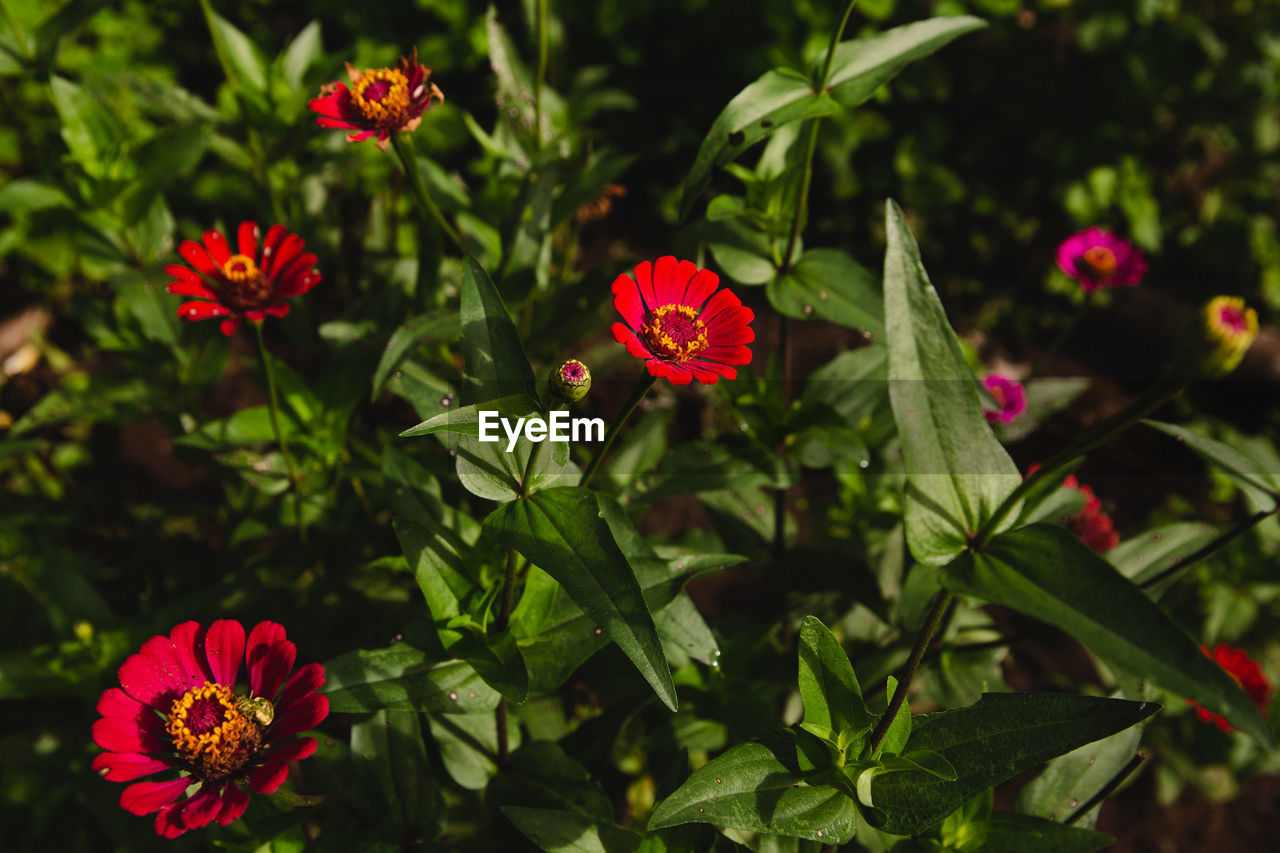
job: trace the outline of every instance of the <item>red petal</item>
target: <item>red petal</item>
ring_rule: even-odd
[[[140,722],[119,717],[103,717],[92,724],[91,735],[94,742],[103,749],[115,753],[153,753],[162,754],[173,751],[172,744],[164,738],[148,730],[146,726]]]
[[[655,297],[652,275],[653,265],[648,261],[644,261],[636,266],[633,271],[640,294],[646,305],[646,313],[653,311],[660,306]]]
[[[696,265],[689,261],[679,261],[673,256],[663,256],[656,261],[653,273],[655,295],[658,306],[669,304],[678,304],[682,303],[689,281],[697,271]]]
[[[613,302],[615,308],[632,329],[639,329],[644,325],[645,312],[640,293],[635,281],[629,275],[623,274],[617,277],[612,284]]]
[[[286,779],[288,775],[288,767],[284,762],[269,761],[248,775],[248,783],[251,790],[256,793],[263,794],[274,793]]]
[[[737,372],[735,368],[718,362],[698,358],[692,359],[686,364],[691,368],[704,372],[712,372],[731,380],[736,378]]]
[[[210,258],[204,247],[193,241],[183,241],[178,250],[180,255],[198,271],[207,275],[212,275],[220,271],[220,266]]]
[[[276,287],[275,295],[280,298],[286,298],[305,293],[323,279],[317,270],[311,269],[292,275]]]
[[[143,815],[152,813],[173,802],[182,796],[192,780],[186,776],[175,780],[160,782],[141,782],[131,785],[122,792],[120,801],[121,807],[135,815]]]
[[[249,796],[234,783],[229,785],[222,798],[222,806],[217,818],[218,822],[223,825],[228,825],[241,816],[246,809],[249,801]]]
[[[207,825],[218,815],[222,807],[222,799],[216,787],[206,784],[201,789],[199,793],[181,805],[178,810],[178,818],[186,829],[196,829]]]
[[[280,686],[292,668],[296,654],[296,648],[286,640],[285,628],[277,623],[265,621],[255,626],[249,634],[246,655],[249,682],[251,694],[273,700]],[[277,644],[288,643],[288,649]]]
[[[239,316],[234,316],[222,321],[218,327],[223,335],[228,337],[232,335],[238,327],[239,321]]]
[[[139,701],[152,706],[163,713],[167,713],[174,698],[182,692],[175,689],[176,685],[166,678],[165,674],[153,660],[141,654],[133,654],[118,669],[119,679],[122,687],[128,694]]]
[[[286,303],[281,302],[266,306],[262,311],[265,315],[269,315],[277,317],[284,317],[290,312],[290,306]]]
[[[287,683],[278,702],[277,712],[286,709],[296,701],[315,692],[325,681],[324,671],[319,663],[310,663],[300,668]]]
[[[181,692],[185,692],[193,687],[203,684],[205,680],[199,673],[190,673],[176,650],[170,637],[159,635],[149,639],[142,644],[140,653],[151,659],[163,674],[164,678]]]
[[[258,242],[260,235],[258,224],[252,221],[245,221],[240,224],[237,234],[238,253],[252,259],[256,256]]]
[[[295,234],[289,233],[269,260],[264,254],[263,274],[273,280],[280,277],[276,271],[286,271],[288,266],[299,254],[305,246],[305,241]]]
[[[229,308],[218,303],[208,302],[185,302],[177,310],[177,316],[181,319],[192,321],[197,321],[229,315],[233,313]]]
[[[205,637],[205,652],[209,667],[215,681],[226,686],[234,687],[240,664],[244,656],[245,642],[245,635],[243,627],[237,620],[216,620],[210,627]]]
[[[689,283],[683,298],[682,303],[699,310],[705,301],[716,291],[719,285],[719,278],[717,274],[708,270],[698,270]]]
[[[319,126],[328,128],[349,129],[357,129],[355,125],[345,120],[338,118],[334,118],[323,116],[318,116],[315,123]]]
[[[197,622],[189,621],[175,626],[170,632],[170,639],[183,667],[190,677],[198,682],[211,681],[212,677],[205,663],[203,653],[197,654],[196,650],[203,648],[205,634],[204,630]]]
[[[181,281],[197,283],[203,283],[204,279],[197,273],[193,270],[185,266],[174,264],[165,266],[165,273],[170,276]]]
[[[202,282],[175,281],[166,285],[166,292],[173,295],[178,295],[216,301],[218,296]]]
[[[270,732],[272,738],[280,738],[313,728],[329,714],[329,702],[327,696],[312,694],[293,702],[275,721]]]
[[[611,327],[615,340],[626,345],[628,353],[638,358],[649,359],[655,356],[645,345],[632,330],[622,323],[614,323]]]
[[[158,812],[154,822],[155,833],[162,837],[170,839],[176,838],[186,831],[180,820],[177,803],[163,808]]]
[[[744,365],[750,363],[752,354],[749,348],[745,346],[712,346],[698,354],[700,358],[726,365]]]
[[[258,260],[259,269],[266,275],[277,251],[279,243],[283,239],[287,232],[284,226],[276,224],[270,227],[265,238],[261,256]]]
[[[749,343],[754,340],[754,332],[747,326],[729,326],[724,328],[708,329],[708,338],[710,345],[718,347]]]
[[[317,739],[310,737],[301,738],[279,747],[268,756],[272,761],[290,762],[305,759],[313,755],[317,747]]]
[[[281,272],[275,277],[281,282],[287,281],[303,274],[317,264],[318,260],[317,256],[312,253],[303,253],[294,258],[287,267],[281,267]]]
[[[693,374],[681,366],[658,359],[650,359],[646,365],[651,375],[661,378],[666,377],[673,385],[688,385],[692,380]]]
[[[148,707],[131,697],[119,688],[112,687],[105,691],[101,696],[95,709],[103,716],[118,717],[128,719],[135,719]]]
[[[703,323],[708,325],[723,311],[741,306],[741,301],[733,292],[727,289],[722,289],[712,296],[699,316]]]
[[[92,769],[107,781],[118,782],[127,782],[172,768],[173,764],[157,758],[136,753],[126,753],[106,752],[96,756],[92,763]]]
[[[213,260],[218,264],[219,268],[224,266],[231,256],[231,252],[227,242],[221,233],[215,230],[205,231],[203,238],[203,242]]]

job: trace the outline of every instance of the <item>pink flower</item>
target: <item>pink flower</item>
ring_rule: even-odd
[[[292,673],[297,651],[280,624],[264,621],[254,627],[246,638],[243,626],[235,620],[217,620],[206,630],[193,620],[174,627],[170,634],[151,637],[117,671],[121,686],[107,689],[96,706],[102,717],[93,724],[92,738],[104,751],[91,765],[106,780],[125,783],[158,773],[167,778],[132,783],[121,793],[120,806],[134,815],[157,814],[154,823],[156,834],[172,838],[216,820],[226,826],[244,814],[250,797],[239,785],[261,795],[275,792],[289,775],[288,763],[311,756],[317,747],[314,737],[292,737],[315,726],[329,714],[328,698],[315,692],[326,680],[320,664],[310,663]],[[245,665],[247,688],[235,691],[242,661]]]
[[[1023,386],[1015,380],[1000,375],[989,375],[982,380],[983,387],[991,394],[999,407],[996,412],[984,408],[983,412],[989,422],[994,423],[1010,424],[1026,410],[1026,395]]]
[[[1095,226],[1071,236],[1061,243],[1057,251],[1057,264],[1067,275],[1079,281],[1085,293],[1099,289],[1123,285],[1132,286],[1139,284],[1147,268],[1142,253],[1129,242]]]

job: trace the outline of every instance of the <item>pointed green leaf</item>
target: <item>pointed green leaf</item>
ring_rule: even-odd
[[[536,415],[543,418],[543,413],[535,398],[521,394],[469,405],[444,412],[400,433],[400,437],[409,437],[442,432],[448,432],[479,437],[483,418],[481,412],[496,412],[498,417],[511,419],[513,423],[518,419]],[[504,449],[509,439],[495,419],[489,417],[487,423],[488,435],[496,437]]]
[[[997,813],[991,816],[987,831],[984,853],[1093,853],[1110,845],[1115,841],[1113,837],[1087,829],[1074,826],[1065,826],[1058,822],[1019,814]]]
[[[866,101],[883,85],[894,77],[907,65],[936,51],[960,35],[985,27],[987,23],[970,15],[933,18],[908,24],[862,39],[845,41],[838,45],[832,64],[828,87],[832,98],[847,107],[856,106]]]
[[[411,710],[451,714],[474,714],[493,710],[498,704],[499,694],[484,683],[470,666],[462,661],[434,662],[425,652],[401,642],[386,649],[353,651],[326,662],[324,666],[326,681],[320,692],[328,696],[331,710],[336,712],[355,713],[384,709]]]
[[[1267,464],[1223,443],[1180,426],[1146,419],[1146,424],[1174,438],[1188,447],[1207,462],[1223,471],[1244,490],[1250,495],[1252,503],[1263,511],[1276,508],[1280,488],[1280,472],[1269,471]]]
[[[887,331],[889,392],[907,474],[905,521],[908,545],[916,560],[938,566],[962,552],[968,540],[1022,481],[1017,468],[993,434],[982,413],[974,378],[920,259],[918,248],[899,207],[890,199],[886,212],[887,245],[884,270],[885,318]],[[1017,516],[1016,512],[1009,514],[1000,529],[1010,526]]]
[[[1040,522],[993,538],[982,555],[963,554],[941,571],[942,582],[948,589],[1009,607],[1053,625],[1072,634],[1100,657],[1130,672],[1144,673],[1166,689],[1227,717],[1265,744],[1271,744],[1269,729],[1250,698],[1229,675],[1200,651],[1198,644],[1152,600],[1066,529]]]
[[[547,853],[635,853],[640,842],[640,836],[609,824],[595,822],[573,812],[551,809],[542,809],[514,806],[502,806],[501,811],[520,831]]]
[[[819,734],[814,728],[828,730],[838,739],[841,735],[852,738],[871,729],[874,720],[863,704],[860,688],[848,657],[828,628],[814,616],[807,616],[803,622],[800,635],[798,684],[805,711],[803,722],[807,730]]]
[[[1160,705],[1064,694],[986,694],[978,703],[970,707],[917,717],[906,747],[908,753],[925,750],[940,754],[957,772],[956,781],[948,781],[923,770],[878,774],[872,785],[875,806],[883,815],[882,831],[906,836],[924,831],[981,792],[1030,767],[1131,726],[1155,713]]]
[[[623,650],[666,705],[674,711],[676,704],[674,684],[639,584],[601,514],[593,491],[576,487],[561,487],[542,490],[523,500],[514,501],[498,508],[485,521],[485,528],[557,580],[568,594]]]
[[[830,98],[816,94],[811,80],[805,75],[791,69],[780,68],[768,71],[733,98],[716,119],[700,147],[685,184],[680,206],[681,219],[686,217],[698,198],[711,182],[712,170],[732,161],[743,151],[758,142],[778,127],[792,121],[833,114],[839,107]]]
[[[248,36],[212,9],[207,0],[202,0],[202,5],[218,58],[231,85],[247,95],[262,96],[265,92],[267,81],[267,63],[263,54]]]
[[[739,744],[694,772],[684,784],[655,808],[647,827],[652,830],[688,823],[710,823],[731,828],[789,836],[840,844],[852,839],[856,826],[857,810],[852,800],[836,787],[825,785],[808,785],[799,770],[782,762],[780,753],[761,743]]]
[[[460,344],[465,363],[463,394],[463,403],[476,403],[522,394],[536,398],[535,377],[506,306],[486,271],[473,259],[469,257],[463,261],[460,307]]]
[[[446,803],[432,774],[425,748],[419,714],[415,711],[383,710],[352,725],[351,740],[352,757],[359,771],[361,765],[366,765],[380,788],[383,803],[395,805],[394,820],[411,837],[433,837],[440,831]]]
[[[1150,529],[1142,534],[1128,539],[1106,552],[1105,559],[1136,584],[1141,584],[1177,564],[1219,536],[1220,530],[1213,525],[1200,522],[1179,522]],[[1153,598],[1159,600],[1159,584],[1149,592]]]
[[[458,329],[458,316],[451,314],[439,314],[433,313],[415,318],[396,327],[385,347],[372,379],[372,398],[376,399],[383,387],[396,369],[414,347],[425,340],[451,335]]]

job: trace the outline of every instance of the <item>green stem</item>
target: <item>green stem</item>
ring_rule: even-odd
[[[538,58],[537,72],[534,81],[534,118],[535,150],[541,151],[543,146],[542,123],[542,97],[544,81],[548,64],[549,47],[548,42],[548,0],[537,0],[536,19]]]
[[[594,456],[584,471],[579,483],[580,488],[588,486],[615,439],[621,428],[650,388],[657,379],[646,371],[640,378],[631,394],[610,426],[600,450]]]
[[[499,613],[494,623],[494,629],[500,632],[507,629],[514,604],[516,553],[515,549],[509,549],[506,558]],[[510,751],[508,731],[507,699],[503,695],[495,711],[495,720],[498,752],[497,763],[500,768],[505,768],[510,761]],[[537,443],[534,448],[539,447],[541,443]]]
[[[258,352],[267,384],[269,413],[274,434],[282,455],[285,461],[291,488],[295,497],[298,528],[302,527],[302,512],[299,480],[295,463],[286,443],[280,424],[278,397],[274,372],[269,355],[266,349],[262,323],[249,321],[255,330]]]
[[[1280,508],[1272,510],[1257,512],[1221,534],[1196,551],[1150,578],[1140,584],[1142,589],[1150,590],[1166,579],[1189,568],[1196,563],[1212,554],[1266,519],[1280,512]]]
[[[1077,822],[1090,811],[1101,803],[1117,789],[1146,759],[1146,755],[1140,751],[1132,757],[1128,763],[1101,789],[1078,809],[1063,821],[1063,825],[1070,826]]]
[[[448,221],[429,193],[421,174],[412,142],[409,134],[398,132],[391,135],[392,144],[400,160],[411,190],[420,207],[423,214],[435,222],[458,249],[465,253],[459,234]]]
[[[1146,392],[1134,400],[1120,412],[1086,432],[1070,445],[1053,456],[1031,475],[1027,477],[1001,504],[970,540],[970,550],[977,552],[982,550],[1000,525],[1027,492],[1039,481],[1056,473],[1094,448],[1108,441],[1170,400],[1185,388],[1186,381],[1165,379],[1159,381]]]
[[[830,71],[833,63],[835,50],[839,44],[853,10],[859,0],[851,0],[846,7],[839,25],[833,33],[828,49],[823,69],[819,78],[818,92],[826,93],[830,77]]]
[[[888,733],[893,721],[904,703],[908,690],[920,664],[922,658],[929,647],[953,599],[953,593],[941,589],[934,597],[931,608],[899,678],[899,682],[888,707],[870,736],[866,753],[873,756],[879,749]]]

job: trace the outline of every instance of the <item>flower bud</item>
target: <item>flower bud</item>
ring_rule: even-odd
[[[590,390],[591,382],[591,376],[589,370],[585,364],[575,359],[569,359],[564,362],[553,371],[549,379],[551,392],[560,399],[571,403],[579,401],[585,397]]]
[[[1202,309],[1199,315],[1202,346],[1199,368],[1207,376],[1215,378],[1224,376],[1234,370],[1250,347],[1259,332],[1256,311],[1245,306],[1244,300],[1238,297],[1218,296],[1209,301]]]

